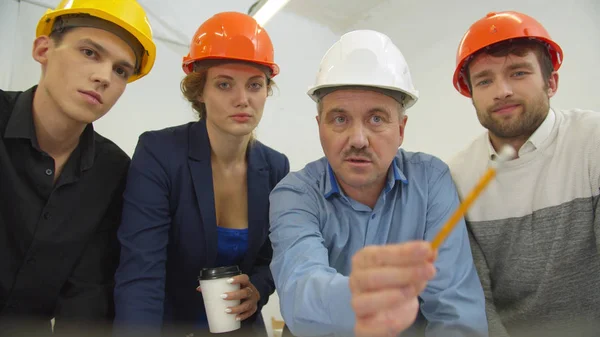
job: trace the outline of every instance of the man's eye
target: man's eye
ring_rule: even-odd
[[[93,50],[89,49],[82,49],[82,54],[83,52],[86,56],[91,57],[95,55],[95,52]]]

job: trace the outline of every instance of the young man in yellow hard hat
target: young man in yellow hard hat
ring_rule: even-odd
[[[473,262],[463,219],[435,254],[429,243],[458,206],[458,197],[447,166],[435,156],[398,149],[403,141],[407,118],[405,112],[417,102],[418,94],[413,85],[409,68],[401,52],[385,34],[368,30],[359,30],[345,34],[331,47],[322,60],[316,83],[307,93],[317,104],[317,119],[320,138],[325,157],[306,165],[304,169],[287,175],[272,192],[270,198],[270,237],[273,247],[272,272],[281,304],[282,315],[291,332],[298,336],[394,336],[403,331],[402,336],[416,336],[426,329],[426,336],[488,336],[483,293]]]
[[[599,336],[600,330],[600,248],[600,113],[575,109],[562,111],[551,108],[550,99],[558,91],[558,72],[563,60],[563,51],[536,19],[519,12],[509,11],[488,14],[470,26],[459,44],[453,83],[459,92],[472,100],[480,123],[487,129],[449,163],[460,194],[464,198],[504,145],[512,145],[519,157],[505,163],[495,178],[466,215],[474,259],[486,297],[486,307],[491,337]]]
[[[0,335],[17,336],[41,336],[51,333],[51,319],[55,318],[55,335],[89,335],[97,332],[105,335],[113,314],[112,294],[114,272],[118,262],[119,246],[115,235],[121,212],[122,193],[130,159],[118,146],[95,132],[92,123],[107,113],[125,90],[127,84],[148,74],[154,63],[155,47],[144,10],[135,0],[112,1],[64,0],[55,9],[47,11],[38,24],[32,52],[33,58],[42,65],[39,84],[23,92],[0,91],[0,230]]]

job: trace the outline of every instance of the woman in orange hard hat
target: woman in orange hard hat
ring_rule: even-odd
[[[249,15],[233,12],[224,12],[211,17],[198,28],[192,40],[189,52],[183,59],[182,67],[186,75],[181,84],[182,93],[198,114],[199,121],[142,134],[133,157],[125,193],[125,202],[119,236],[122,248],[120,265],[116,275],[116,330],[124,336],[139,333],[145,336],[158,334],[161,329],[186,333],[211,332],[239,333],[245,336],[255,333],[266,335],[260,312],[275,288],[269,267],[272,251],[269,239],[269,192],[289,172],[289,162],[286,156],[254,139],[253,133],[262,117],[265,103],[279,69],[274,62],[274,49],[267,32]],[[222,272],[230,284],[239,285],[240,290],[221,293],[202,292],[198,285],[199,275]],[[219,328],[214,320],[208,320],[204,300],[208,296],[223,320],[241,322],[241,329],[232,324]]]

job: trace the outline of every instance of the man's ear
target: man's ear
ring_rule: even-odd
[[[557,91],[558,87],[559,77],[558,73],[555,70],[551,75],[548,81],[548,87],[547,91],[548,95],[549,98],[555,95]]]
[[[402,143],[404,139],[405,133],[405,129],[407,122],[408,118],[409,117],[404,114],[403,113],[402,118],[399,124],[399,131],[400,143]]]
[[[40,36],[34,40],[33,44],[32,53],[32,57],[39,63],[43,66],[47,65],[48,57],[48,52],[53,42],[50,37],[46,36]]]

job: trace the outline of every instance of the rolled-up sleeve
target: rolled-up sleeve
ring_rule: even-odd
[[[270,266],[280,300],[280,306],[283,318],[292,333],[301,336],[345,336],[352,335],[354,324],[354,313],[351,307],[351,296],[347,277],[340,274],[329,265],[328,252],[320,228],[320,215],[315,191],[311,191],[300,183],[294,184],[288,179],[277,186],[270,195],[270,216],[271,230],[270,237],[273,247],[273,258]]]
[[[485,311],[485,300],[481,284],[474,265],[464,218],[462,218],[438,251],[438,258],[435,264],[437,271],[435,279],[429,282],[427,287],[421,295],[421,311],[428,322],[426,333],[427,337],[440,336],[447,337],[488,336],[488,329]],[[432,173],[428,188],[429,192],[425,239],[431,241],[459,205],[459,198],[448,168],[432,167]]]

